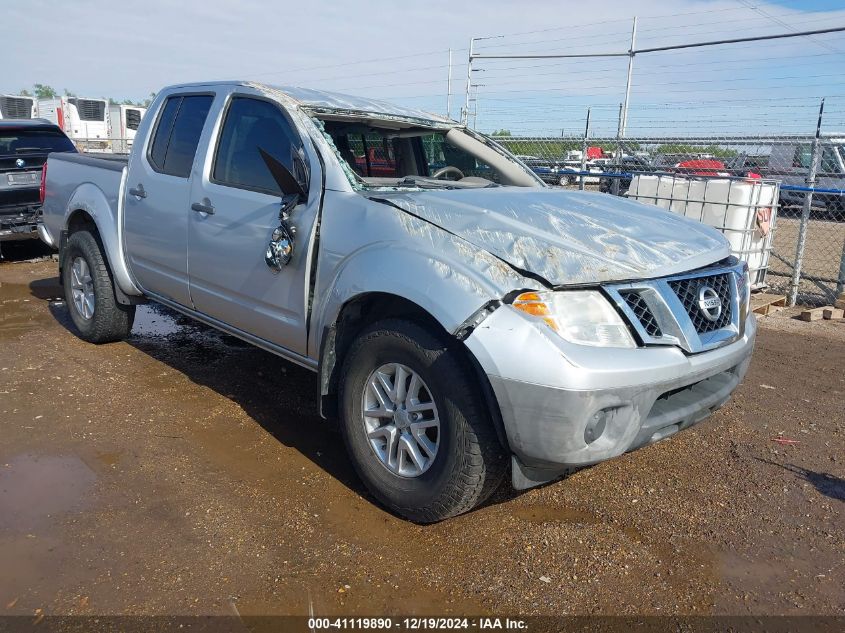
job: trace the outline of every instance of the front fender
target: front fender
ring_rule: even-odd
[[[501,299],[512,290],[535,286],[535,282],[526,279],[505,262],[436,225],[393,206],[352,193],[327,190],[320,242],[320,262],[313,303],[309,354],[318,357],[321,349],[321,338],[336,321],[345,303],[364,294],[381,293],[400,297],[419,306],[429,314],[448,332],[455,332],[463,322],[490,301]]]
[[[351,255],[338,268],[322,304],[316,330],[320,332],[335,322],[342,307],[349,301],[363,294],[380,293],[398,296],[418,305],[436,319],[446,331],[453,332],[472,314],[491,300],[502,298],[499,287],[460,261],[447,261],[438,254],[409,248],[407,244],[393,243],[374,244]]]

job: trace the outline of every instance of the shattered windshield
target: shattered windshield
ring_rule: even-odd
[[[340,156],[365,187],[399,187],[438,188],[491,187],[504,184],[501,171],[452,141],[448,129],[414,128],[390,129],[376,125],[339,121],[324,121],[324,130],[331,138]],[[501,160],[509,160],[502,156]]]

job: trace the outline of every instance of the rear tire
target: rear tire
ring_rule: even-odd
[[[431,523],[466,512],[485,500],[500,484],[507,467],[507,455],[498,439],[476,379],[476,374],[461,350],[445,337],[421,325],[400,319],[388,319],[367,327],[352,345],[344,361],[340,398],[343,435],[355,469],[372,494],[384,505],[401,516],[419,523]],[[426,425],[425,436],[416,446],[425,463],[423,469],[404,447],[422,433],[415,424]],[[393,392],[385,386],[381,394],[389,406],[381,407],[374,398],[373,381],[378,379],[379,371],[384,384],[393,385]],[[389,463],[389,447],[398,445],[405,455]],[[416,383],[418,398],[396,396],[401,381],[401,393],[411,394]],[[371,414],[378,405],[380,414],[364,417],[365,405]],[[383,409],[401,410],[399,415],[386,416]],[[392,426],[379,441],[379,432]],[[397,444],[389,444],[389,437],[395,437]],[[437,428],[433,428],[432,419],[438,419]],[[406,473],[401,473],[403,460]],[[413,412],[426,409],[424,414]]]
[[[62,255],[62,271],[65,296],[71,318],[82,339],[92,343],[103,343],[123,340],[129,336],[135,316],[135,306],[119,304],[116,300],[112,278],[97,238],[88,231],[82,230],[72,234],[65,245]]]

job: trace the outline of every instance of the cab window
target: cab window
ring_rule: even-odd
[[[293,148],[300,146],[299,136],[277,105],[268,101],[246,97],[233,97],[226,113],[215,156],[211,180],[219,184],[276,195],[283,195],[258,149],[265,152],[293,171],[291,152]]]
[[[177,95],[168,98],[162,108],[148,157],[150,163],[156,171],[169,175],[184,178],[189,176],[201,134],[213,99],[212,95],[191,95],[185,96]]]

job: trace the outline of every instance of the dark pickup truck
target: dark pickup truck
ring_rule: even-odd
[[[77,152],[74,144],[57,126],[39,119],[0,121],[0,242],[4,241],[37,238],[37,218],[41,205],[40,190],[42,168],[51,152]]]

